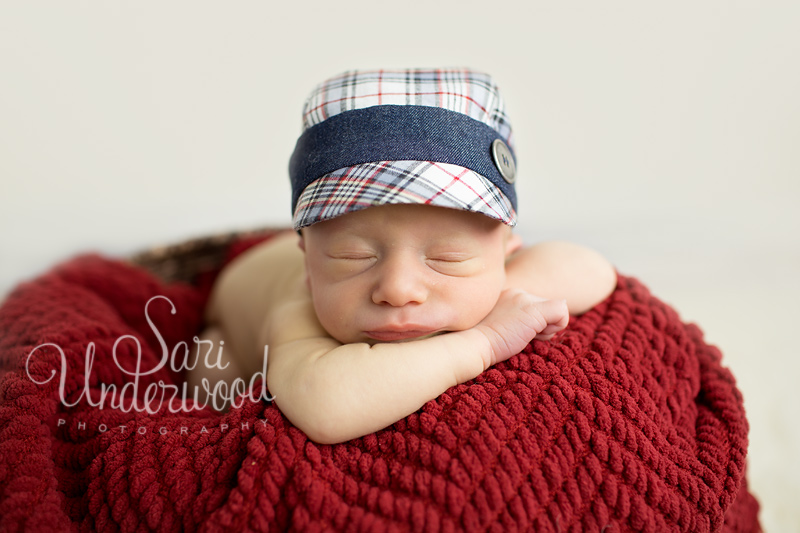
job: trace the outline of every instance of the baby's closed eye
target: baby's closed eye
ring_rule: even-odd
[[[460,252],[440,252],[442,253],[428,254],[425,259],[428,266],[445,275],[462,276],[470,275],[480,270],[480,262],[479,257],[472,254]]]
[[[367,243],[357,239],[339,239],[339,240],[329,244],[324,253],[329,259],[338,260],[347,260],[358,261],[375,259],[378,255],[378,251]]]
[[[329,254],[329,259],[340,260],[351,260],[355,261],[366,260],[371,260],[376,258],[376,254],[369,252],[343,252],[341,253]]]
[[[338,278],[349,277],[366,271],[373,267],[377,262],[377,255],[374,251],[367,248],[339,248],[341,249],[332,250],[325,254],[327,268],[329,273]]]
[[[458,263],[467,261],[474,258],[474,256],[467,254],[455,252],[450,253],[444,253],[430,254],[425,258],[429,261],[449,262],[454,263]]]

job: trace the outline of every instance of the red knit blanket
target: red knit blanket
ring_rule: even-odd
[[[636,279],[621,277],[616,292],[593,310],[576,319],[551,342],[533,341],[522,353],[425,404],[420,411],[378,433],[338,445],[316,445],[266,401],[248,402],[222,416],[207,408],[188,412],[179,400],[149,403],[158,407],[153,413],[111,403],[110,384],[145,403],[148,384],[180,384],[182,372],[174,357],[201,329],[206,287],[162,283],[140,268],[98,256],[83,256],[15,289],[0,308],[0,531],[100,530],[221,531],[518,531],[659,531],[758,530],[756,501],[747,492],[744,473],[748,426],[733,376],[720,364],[721,352],[703,342],[699,328],[683,324],[673,310],[656,299]],[[144,374],[162,363],[162,343],[170,353],[170,362],[154,373]],[[108,394],[103,405],[96,404],[103,386]],[[137,388],[131,387],[140,357]]]

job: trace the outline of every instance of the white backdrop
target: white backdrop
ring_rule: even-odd
[[[266,225],[286,225],[289,220],[288,159],[299,132],[302,101],[315,83],[349,68],[467,65],[493,74],[504,93],[514,129],[519,162],[520,232],[528,242],[553,238],[573,240],[600,250],[624,273],[638,277],[687,319],[698,322],[711,342],[721,347],[742,388],[751,425],[750,481],[762,504],[762,522],[768,531],[800,530],[800,512],[792,509],[800,489],[800,432],[795,415],[800,401],[796,386],[800,255],[798,203],[800,199],[800,2],[755,1],[562,3],[518,0],[495,2],[413,0],[392,4],[372,1],[238,2],[5,2],[0,5],[0,293],[69,257],[90,249],[115,256],[195,236]]]

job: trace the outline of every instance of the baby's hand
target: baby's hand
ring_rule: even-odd
[[[486,368],[519,353],[534,337],[547,341],[557,332],[565,328],[568,323],[569,315],[566,300],[546,300],[519,289],[506,289],[501,295],[493,310],[474,328],[485,334],[492,348],[489,359],[484,361]]]

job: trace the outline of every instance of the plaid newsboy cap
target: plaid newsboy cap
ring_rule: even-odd
[[[303,112],[303,132],[298,140],[289,165],[292,193],[293,226],[295,230],[354,211],[376,205],[406,203],[433,205],[481,213],[511,226],[516,224],[517,201],[514,186],[516,171],[511,128],[498,88],[489,75],[464,68],[348,71],[324,81],[315,88],[305,102]]]

